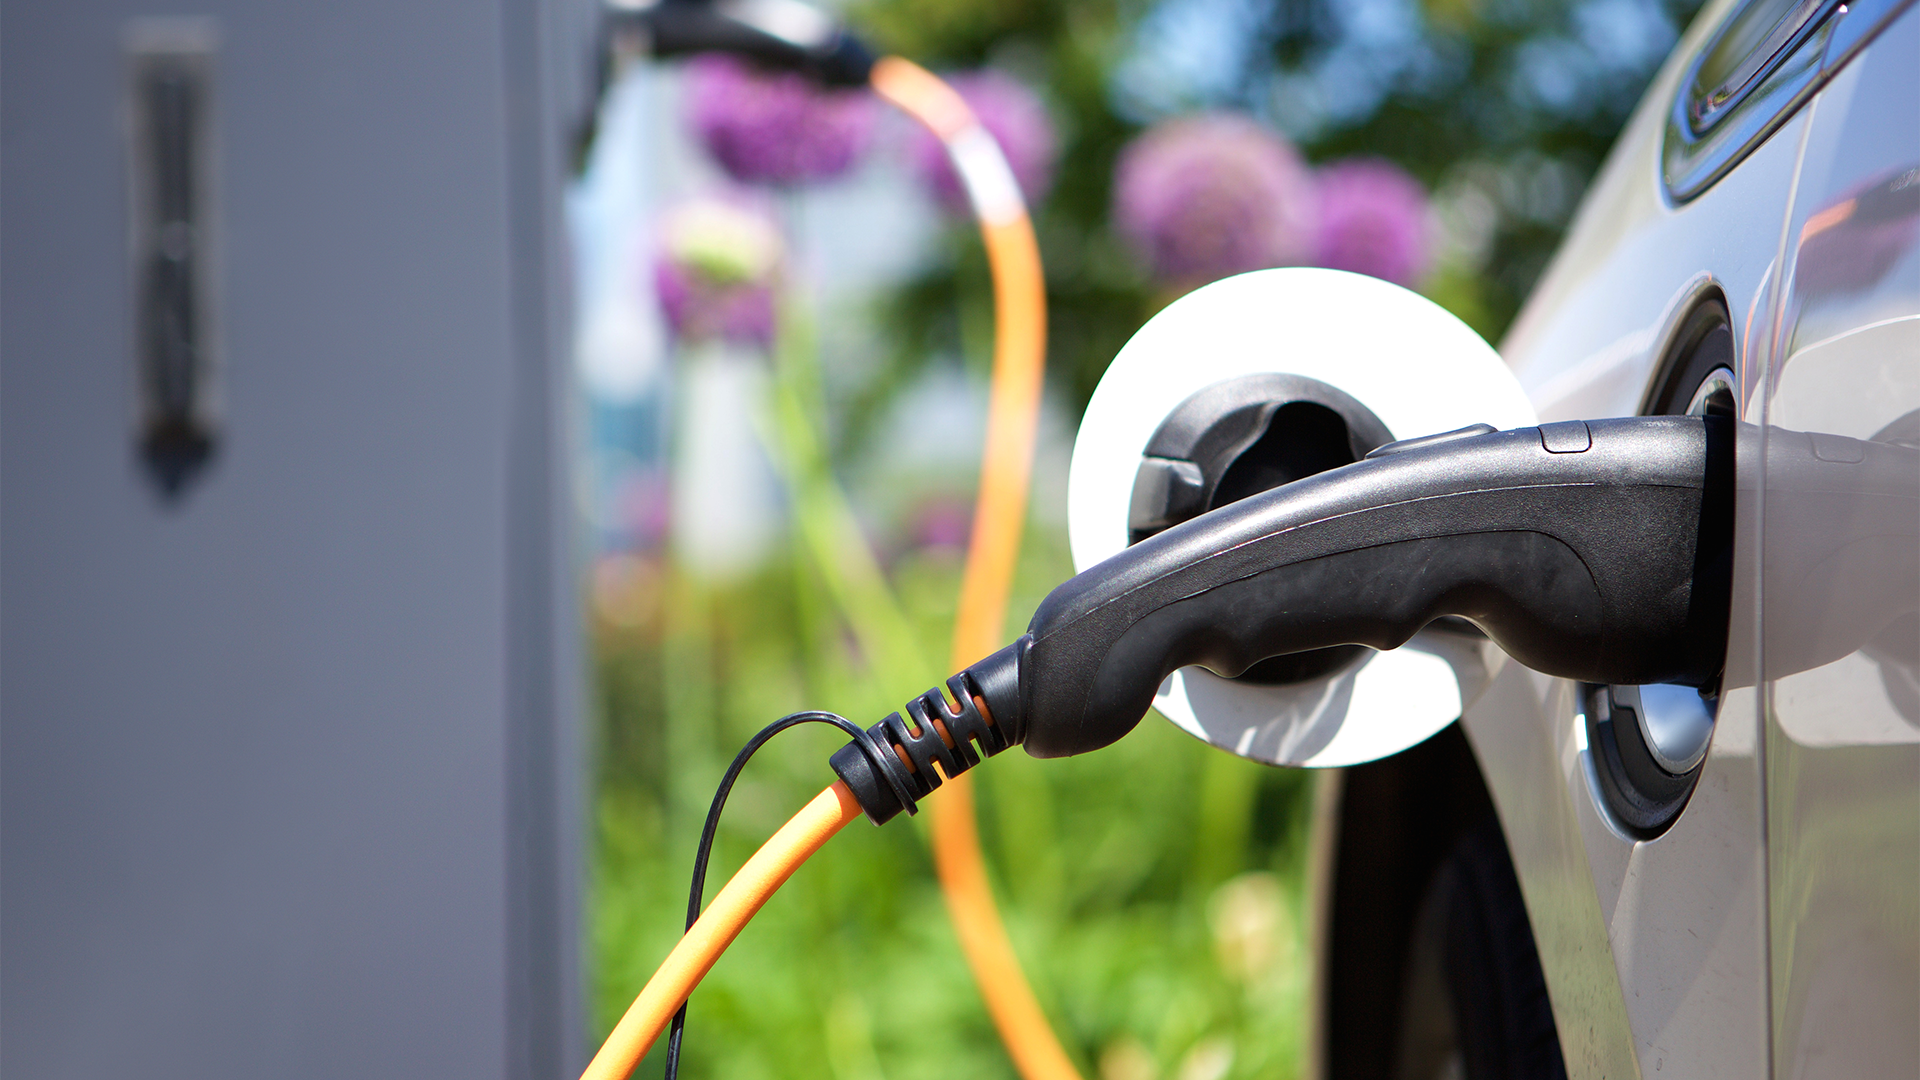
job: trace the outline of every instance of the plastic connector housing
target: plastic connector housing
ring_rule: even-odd
[[[887,819],[981,759],[1017,742],[1038,758],[1078,754],[1113,743],[1139,723],[1167,674],[1193,664],[1232,678],[1263,659],[1341,645],[1394,649],[1432,621],[1448,616],[1469,619],[1518,662],[1543,673],[1592,683],[1712,685],[1724,667],[1730,584],[1735,431],[1728,418],[1663,416],[1562,423],[1412,444],[1233,502],[1145,539],[1061,585],[1040,605],[1025,636],[948,681],[954,702],[935,691],[873,728],[870,742],[900,748],[889,756],[851,745],[834,756],[834,766],[877,822]],[[929,721],[937,716],[955,740],[949,748]],[[974,697],[984,701],[994,723],[980,716]]]
[[[829,758],[832,769],[853,793],[872,822],[882,825],[903,810],[915,814],[918,802],[950,778],[1024,740],[1023,709],[1021,705],[1020,649],[1011,644],[949,679],[944,690],[935,687],[907,704],[905,718],[897,711],[867,730],[865,737],[848,744]]]
[[[1363,460],[1234,503],[1156,535],[1067,582],[1041,603],[1026,637],[1026,747],[1038,757],[1070,755],[1108,745],[1139,722],[1164,676],[1191,663],[1230,677],[1265,657],[1340,644],[1394,649],[1435,618],[1452,615],[1470,619],[1519,662],[1544,673],[1591,682],[1707,684],[1718,675],[1725,652],[1733,463],[1732,422],[1700,417],[1646,417],[1493,432]]]

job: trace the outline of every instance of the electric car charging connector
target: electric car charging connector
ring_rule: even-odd
[[[1419,439],[1222,507],[1153,535],[1058,587],[1040,606],[1026,634],[924,696],[869,730],[873,738],[833,754],[832,767],[877,824],[913,807],[942,782],[1015,743],[1041,758],[1098,750],[1125,735],[1144,717],[1163,678],[1195,663],[1229,677],[1268,657],[1342,645],[1394,649],[1436,618],[1468,618],[1517,661],[1547,674],[1597,683],[1712,685],[1722,673],[1729,587],[1734,435],[1732,422],[1718,417],[1643,417]],[[894,755],[872,753],[875,742],[899,747]]]

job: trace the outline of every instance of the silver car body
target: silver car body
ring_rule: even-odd
[[[1610,817],[1596,784],[1580,686],[1532,672],[1486,648],[1498,672],[1462,719],[1513,857],[1571,1077],[1920,1076],[1920,662],[1911,617],[1835,661],[1799,672],[1768,665],[1776,634],[1837,634],[1852,621],[1846,594],[1814,599],[1767,587],[1770,557],[1787,539],[1791,495],[1762,496],[1761,454],[1741,457],[1728,680],[1696,790],[1671,828],[1652,839],[1636,839]],[[1700,54],[1739,4],[1717,0],[1704,11],[1651,87],[1586,200],[1570,236],[1501,349],[1545,421],[1640,413],[1674,335],[1703,296],[1723,298],[1733,327],[1737,415],[1772,439],[1817,431],[1871,440],[1920,409],[1920,216],[1850,220],[1863,192],[1899,193],[1920,182],[1920,11],[1873,5],[1890,22],[1717,181],[1683,202],[1663,183],[1662,156],[1672,110]]]

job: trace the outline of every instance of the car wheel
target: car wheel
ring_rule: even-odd
[[[1463,833],[1433,875],[1414,920],[1406,967],[1395,1075],[1400,1080],[1563,1080],[1567,1076],[1543,974],[1513,867],[1497,821],[1489,816]]]

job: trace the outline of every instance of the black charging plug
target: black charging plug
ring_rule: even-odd
[[[1519,662],[1549,674],[1596,683],[1712,682],[1725,659],[1733,483],[1733,429],[1724,418],[1644,417],[1493,432],[1481,427],[1382,447],[1362,459],[1223,506],[1147,538],[1061,585],[1040,605],[1025,636],[949,680],[947,695],[935,690],[873,728],[867,748],[847,746],[832,762],[877,822],[906,809],[948,777],[1015,742],[1041,758],[1083,753],[1116,741],[1139,722],[1168,673],[1194,663],[1229,678],[1270,657],[1341,645],[1392,649],[1441,616],[1470,619]]]

